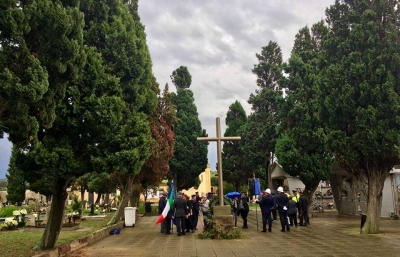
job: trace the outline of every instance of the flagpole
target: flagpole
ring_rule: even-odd
[[[258,205],[256,202],[256,220],[257,232],[258,230],[258,214],[257,205]],[[253,186],[254,187],[253,190],[256,194],[256,192],[255,173],[253,173],[253,183],[254,181]],[[256,197],[257,199],[257,194]]]
[[[174,230],[173,229],[174,224],[172,219],[170,220],[171,226],[171,233],[172,235]],[[172,192],[173,191],[175,191],[175,187],[170,190],[172,191],[170,192],[174,194],[174,198],[175,196],[175,192]],[[172,182],[173,184],[173,179]],[[171,211],[172,213],[172,210]]]

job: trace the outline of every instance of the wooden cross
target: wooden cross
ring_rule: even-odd
[[[221,137],[220,124],[220,119],[218,116],[216,119],[216,137],[198,137],[197,140],[200,141],[216,141],[217,143],[217,151],[218,171],[218,182],[219,188],[218,186],[219,202],[220,206],[224,205],[223,183],[222,162],[222,156],[221,141],[234,141],[241,140],[241,137],[235,136],[237,137]]]

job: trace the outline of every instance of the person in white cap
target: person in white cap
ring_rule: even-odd
[[[266,189],[261,199],[262,200],[256,200],[256,202],[260,205],[261,213],[262,213],[263,229],[261,232],[266,232],[266,225],[268,221],[268,231],[271,232],[272,230],[272,226],[271,209],[275,204],[275,199],[269,194],[271,194],[271,190],[270,189]]]
[[[285,232],[285,228],[288,233],[290,230],[290,225],[289,227],[287,216],[288,218],[288,212],[289,200],[287,196],[284,192],[282,187],[277,188],[278,194],[276,197],[277,210],[278,210],[280,218],[281,226],[282,227],[281,232]]]

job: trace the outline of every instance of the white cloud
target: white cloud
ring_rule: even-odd
[[[247,102],[249,95],[256,90],[256,77],[252,74],[251,70],[257,62],[255,54],[261,52],[261,48],[271,41],[275,41],[280,45],[285,60],[289,57],[296,33],[304,26],[310,26],[324,18],[325,10],[335,0],[258,0],[246,1],[234,0],[230,1],[224,0],[193,1],[171,0],[167,1],[157,0],[141,0],[139,4],[139,13],[142,23],[146,26],[147,41],[153,62],[153,71],[160,85],[170,84],[170,89],[175,90],[169,76],[178,66],[187,66],[192,76],[192,84],[190,88],[193,92],[200,119],[209,136],[215,136],[215,118],[220,116],[221,120],[222,135],[225,130],[225,117],[229,107],[236,99],[242,104],[248,115],[252,109]],[[210,143],[208,158],[212,168],[215,169],[216,159],[216,143]]]

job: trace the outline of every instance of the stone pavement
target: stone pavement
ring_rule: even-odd
[[[337,215],[336,211],[332,212],[318,213],[316,217],[310,219],[311,225],[306,227],[292,227],[290,232],[280,233],[280,222],[274,222],[272,232],[261,233],[261,215],[258,211],[258,232],[256,224],[256,211],[251,211],[249,215],[249,229],[243,230],[244,238],[231,240],[206,240],[197,238],[195,233],[188,233],[184,236],[179,237],[175,234],[167,235],[159,233],[160,227],[154,225],[157,216],[142,216],[134,228],[124,228],[119,235],[111,235],[96,243],[68,255],[70,257],[87,256],[144,256],[148,257],[155,256],[183,256],[187,257],[194,256],[202,257],[223,256],[278,256],[282,257],[291,256],[299,257],[320,256],[328,257],[341,256],[400,256],[400,220],[381,220],[381,233],[377,235],[369,235],[359,234],[360,222],[360,217]],[[237,223],[240,228],[242,223]]]

